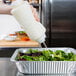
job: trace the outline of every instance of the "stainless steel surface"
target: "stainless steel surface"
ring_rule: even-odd
[[[44,26],[47,28],[47,32],[51,31],[49,30],[49,27],[52,27],[50,26],[51,25],[51,2],[50,2],[51,0],[42,0],[42,22]],[[49,26],[47,27],[47,26]],[[50,25],[49,25],[50,24]]]
[[[14,63],[10,62],[10,59],[8,58],[0,58],[0,76],[16,76],[17,68],[16,70],[16,65]]]
[[[75,70],[76,65],[76,61],[18,61],[14,59],[17,57],[17,56],[19,52],[23,52],[23,53],[27,51],[28,51],[29,47],[28,49],[24,48],[26,49],[17,49],[11,58],[11,61],[15,62],[19,71],[22,73],[29,74],[66,74],[73,73],[76,69]],[[41,51],[44,50],[48,49],[54,51],[58,50],[62,50],[66,52],[72,52],[76,53],[76,50],[72,48],[34,48],[32,49],[37,49]]]
[[[51,18],[52,19],[51,23],[52,21],[51,28],[52,26],[51,31],[51,42],[52,46],[60,46],[58,47],[63,46],[69,46],[75,48],[76,48],[76,39],[75,41],[76,37],[76,9],[75,11],[76,7],[76,0],[52,0],[51,5],[51,13],[52,11]]]
[[[76,0],[42,0],[42,22],[47,29],[47,44],[50,48],[50,46],[53,47],[61,47],[59,46],[63,47],[65,46],[70,47],[68,46],[75,48],[76,48],[76,39],[75,41],[76,37]]]
[[[46,36],[47,34],[46,38],[46,42],[47,46],[50,46],[51,42],[51,0],[42,0],[42,10],[41,17],[42,21],[41,19],[43,25],[46,27]]]
[[[75,28],[76,22],[76,13],[75,15],[76,11],[75,8],[76,10],[76,0],[52,0],[51,4],[51,8],[52,16],[51,14],[52,22],[52,26],[51,24],[52,28],[52,30],[51,28],[52,32],[76,32],[76,26]],[[68,36],[67,35],[67,37],[68,37]]]

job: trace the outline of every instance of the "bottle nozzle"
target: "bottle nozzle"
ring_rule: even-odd
[[[41,43],[45,42],[46,35],[44,34],[41,38],[37,40],[40,44]]]

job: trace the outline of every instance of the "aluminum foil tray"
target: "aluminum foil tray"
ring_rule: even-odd
[[[29,49],[31,48],[22,48],[21,49],[17,49],[14,53],[11,58],[11,61],[15,62],[19,71],[19,72],[27,74],[66,74],[73,73],[76,69],[75,70],[76,66],[76,61],[16,61],[15,59],[18,54],[18,52],[25,52]],[[53,51],[58,50],[62,50],[66,52],[71,52],[71,51],[75,53],[76,53],[76,50],[72,48],[32,48],[33,49],[38,49],[42,51],[44,49],[49,49]]]

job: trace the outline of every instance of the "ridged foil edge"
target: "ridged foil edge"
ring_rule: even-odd
[[[76,62],[72,61],[32,61],[34,62],[31,61],[29,62],[17,62],[16,64],[20,72],[30,74],[63,74],[72,73],[74,69],[75,65]]]

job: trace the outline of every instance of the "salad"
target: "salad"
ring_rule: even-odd
[[[76,54],[72,53],[74,52],[67,53],[62,50],[55,50],[57,51],[47,50],[40,51],[37,49],[29,49],[27,52],[23,53],[19,52],[16,58],[17,61],[76,61]]]

